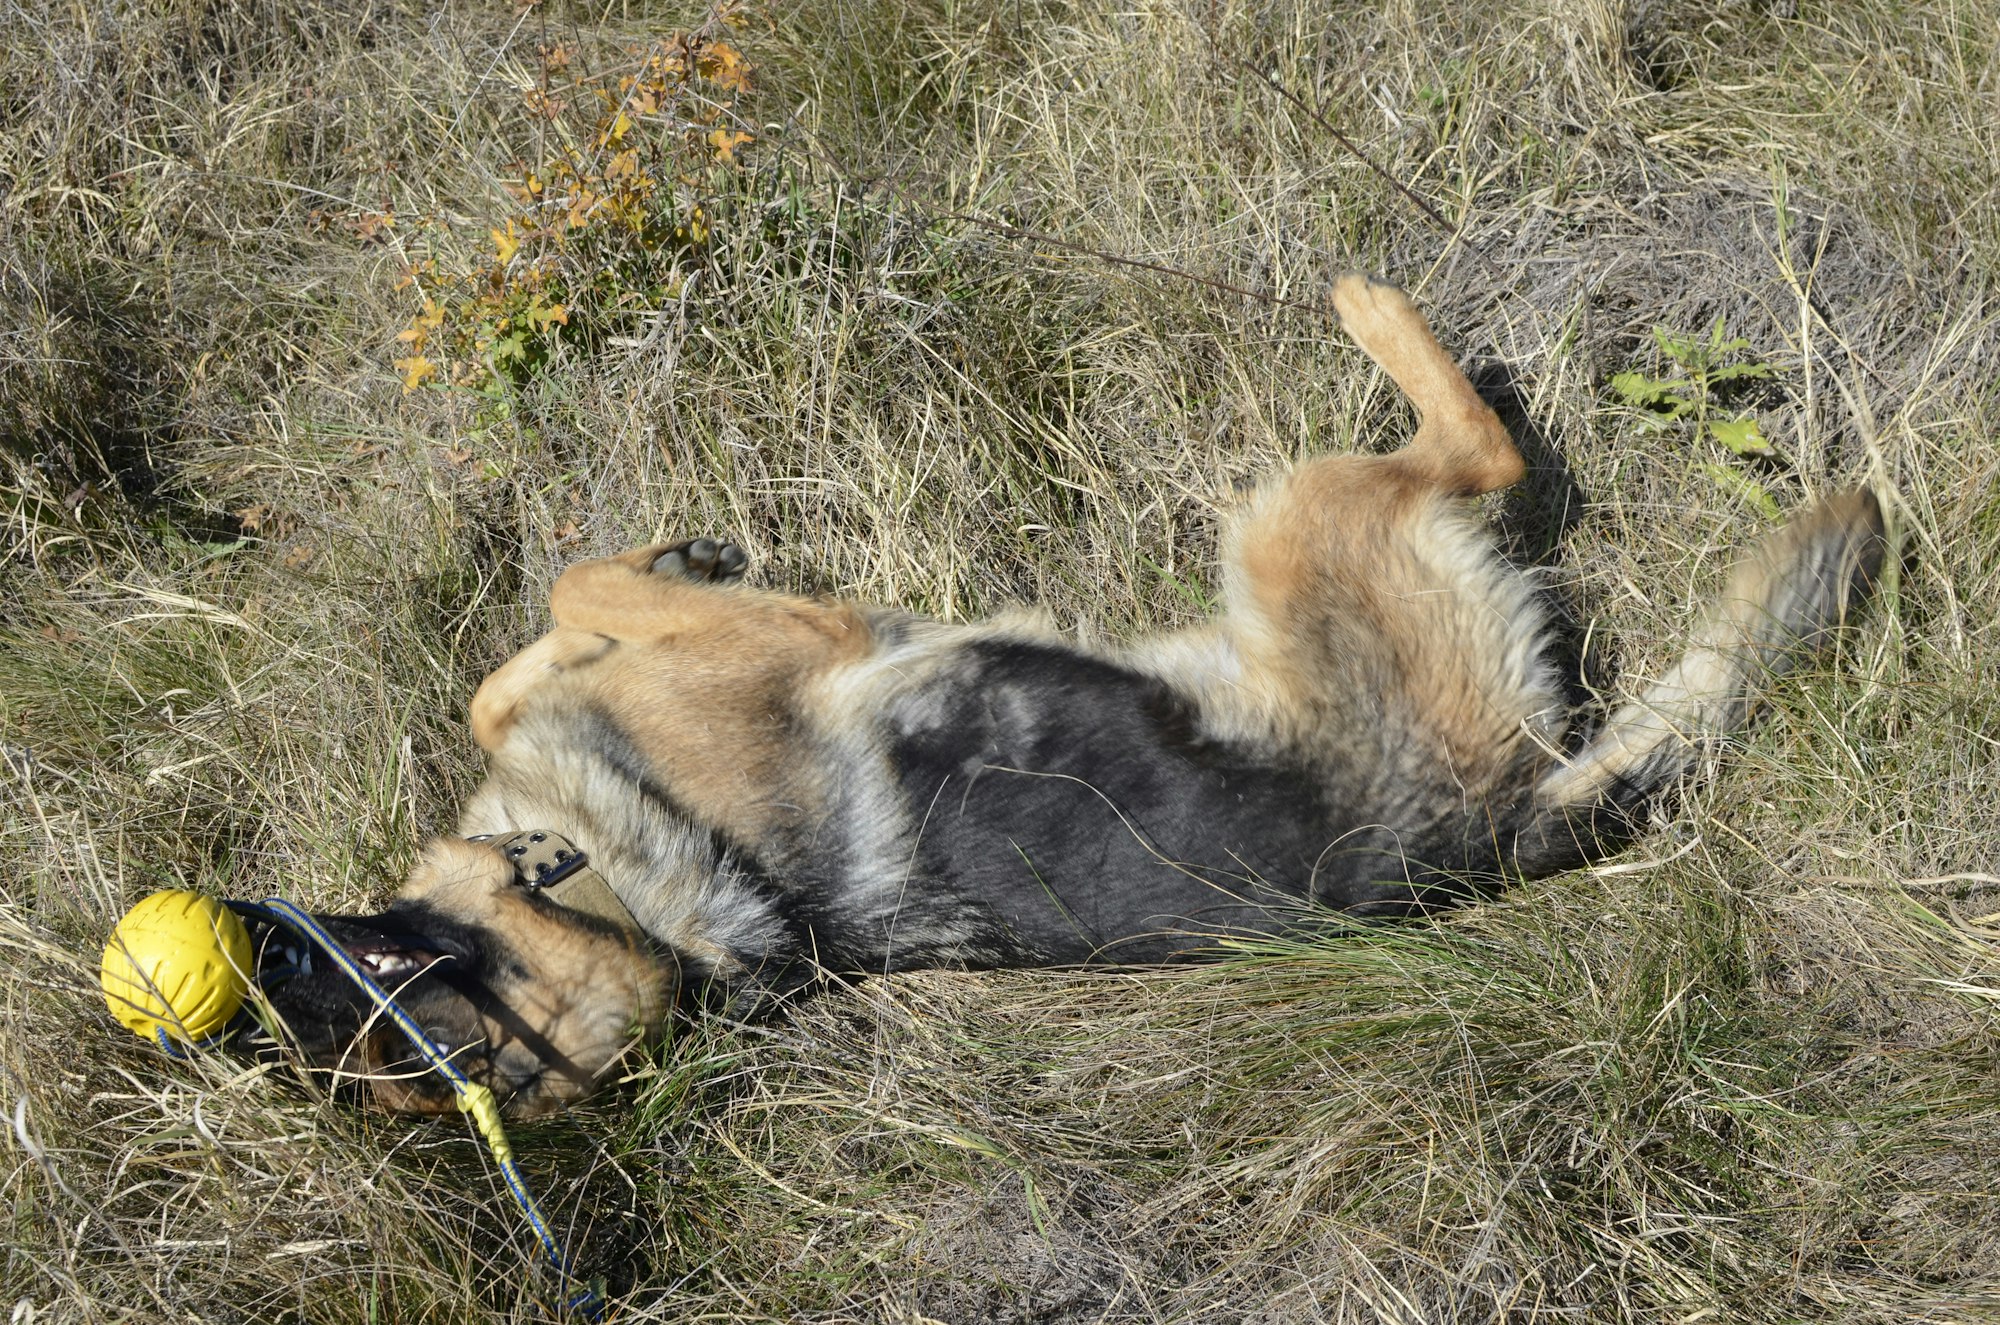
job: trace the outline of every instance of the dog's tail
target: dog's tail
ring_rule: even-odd
[[[1880,569],[1885,543],[1881,509],[1872,492],[1857,489],[1823,501],[1769,537],[1735,568],[1683,657],[1640,697],[1619,707],[1586,746],[1540,780],[1514,845],[1514,866],[1526,877],[1545,875],[1596,859],[1632,835],[1645,800],[1695,766],[1706,749],[1747,723],[1766,687],[1829,642],[1848,610],[1866,596]]]

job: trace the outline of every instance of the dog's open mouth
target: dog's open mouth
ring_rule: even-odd
[[[369,915],[308,914],[282,900],[232,904],[250,931],[257,994],[239,1047],[298,1068],[343,1094],[361,1092],[391,1110],[434,1112],[453,1109],[467,1086],[482,1086],[517,1116],[546,1111],[588,1093],[631,1047],[659,1029],[676,991],[677,969],[625,928],[525,888],[514,862],[492,845],[446,838],[431,843],[403,891],[384,911]]]
[[[269,913],[247,916],[256,958],[255,981],[280,1023],[281,1033],[309,1067],[332,1071],[337,1080],[372,1079],[386,1072],[398,1076],[422,1075],[427,1069],[425,1057],[382,1014],[372,997],[325,949]],[[483,1025],[477,1003],[479,948],[469,937],[429,923],[430,917],[403,917],[391,912],[365,920],[343,917],[317,917],[317,923],[354,965],[435,1041],[461,1052],[477,1053]],[[280,1038],[260,1029],[247,1036],[249,1048],[280,1053]]]
[[[387,930],[343,918],[323,917],[317,921],[361,971],[379,983],[420,975],[442,961],[464,961],[470,954],[465,943],[408,930]],[[282,922],[255,914],[247,919],[256,958],[255,981],[269,993],[300,977],[317,977],[324,974],[343,975],[337,964],[314,942]],[[346,981],[355,994],[365,999],[365,994],[350,980]]]
[[[379,982],[411,976],[426,971],[435,963],[448,958],[447,953],[429,948],[416,948],[385,942],[368,942],[359,944],[343,945],[347,953],[372,978]]]

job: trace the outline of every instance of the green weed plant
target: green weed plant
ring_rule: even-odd
[[[1653,338],[1670,371],[1658,378],[1634,369],[1613,375],[1609,383],[1614,394],[1659,429],[1686,425],[1696,438],[1716,442],[1741,459],[1775,460],[1778,456],[1753,412],[1732,412],[1726,404],[1745,384],[1772,378],[1772,366],[1747,355],[1751,344],[1746,338],[1726,335],[1724,319],[1718,316],[1704,335],[1678,335],[1659,325],[1653,328]],[[1761,483],[1742,471],[1708,461],[1696,461],[1696,469],[1773,520],[1780,518],[1779,503]]]

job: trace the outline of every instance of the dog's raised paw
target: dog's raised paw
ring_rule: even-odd
[[[1340,276],[1334,284],[1333,301],[1344,330],[1373,355],[1381,341],[1409,329],[1412,324],[1422,328],[1425,324],[1406,293],[1397,285],[1367,273],[1353,272]]]
[[[708,538],[699,538],[672,546],[655,558],[651,567],[652,573],[685,579],[693,582],[723,584],[739,580],[747,569],[748,556],[739,545]]]

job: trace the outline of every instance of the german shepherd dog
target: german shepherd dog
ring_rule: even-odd
[[[1235,936],[1284,934],[1423,910],[1597,859],[1634,834],[1642,806],[1748,718],[1760,689],[1824,641],[1876,576],[1885,539],[1877,500],[1860,489],[1830,498],[1793,520],[1740,563],[1678,662],[1584,739],[1569,739],[1545,613],[1525,577],[1500,559],[1466,499],[1512,485],[1525,470],[1508,434],[1397,287],[1348,274],[1332,294],[1343,327],[1410,398],[1421,426],[1393,455],[1314,458],[1252,498],[1223,539],[1223,613],[1206,624],[1121,646],[1089,647],[1020,621],[948,626],[894,610],[743,588],[741,549],[706,538],[573,565],[552,590],[553,629],[485,679],[470,712],[489,770],[452,835],[433,840],[386,911],[324,923],[470,1075],[524,1116],[583,1098],[630,1046],[657,1034],[684,991],[748,1008],[834,973],[1168,961]],[[310,1064],[363,1077],[379,1103],[413,1112],[451,1109],[454,1095],[338,973],[318,969],[273,984],[267,992]],[[555,880],[579,868],[590,888],[567,898]]]

